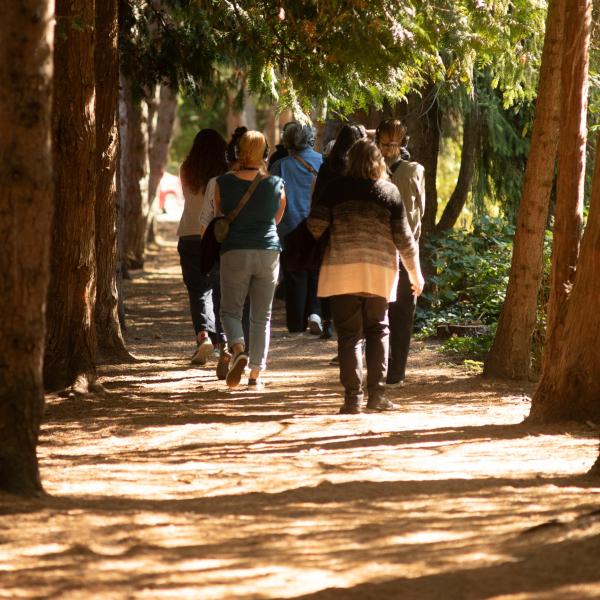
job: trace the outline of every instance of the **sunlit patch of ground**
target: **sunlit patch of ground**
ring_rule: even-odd
[[[133,365],[101,367],[106,396],[82,399],[50,397],[39,449],[46,498],[31,502],[0,495],[0,598],[164,599],[311,598],[433,598],[539,600],[600,597],[600,482],[582,478],[597,455],[597,434],[587,427],[529,428],[519,424],[528,411],[532,388],[485,381],[460,369],[443,366],[432,344],[415,343],[406,387],[389,390],[400,409],[392,414],[336,415],[341,399],[337,370],[328,364],[336,345],[309,335],[291,336],[284,332],[281,304],[276,305],[267,387],[262,392],[228,391],[212,370],[189,366],[194,342],[172,237],[170,243],[154,251],[145,269],[127,283],[128,342],[138,361]],[[162,224],[164,235],[172,235],[173,225]]]

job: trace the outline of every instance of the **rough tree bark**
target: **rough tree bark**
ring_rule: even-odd
[[[124,209],[123,218],[123,258],[125,266],[132,269],[142,268],[144,263],[148,212],[148,159],[146,126],[147,128],[147,115],[144,102],[133,94],[132,83],[121,73],[121,80],[119,104],[119,133],[121,145],[120,160],[120,185]]]
[[[0,257],[0,354],[0,490],[34,496],[42,491],[36,453],[36,448],[44,401],[42,375],[45,323],[45,302],[49,277],[50,228],[53,202],[50,108],[52,87],[53,0],[24,0],[4,6],[0,26],[0,179],[0,237],[2,244]]]
[[[158,210],[158,203],[159,199],[158,192],[160,181],[164,173],[168,158],[168,154],[173,132],[173,128],[177,112],[177,95],[168,85],[161,85],[160,88],[156,119],[151,138],[149,142],[150,147],[149,154],[149,166],[150,172],[148,190],[148,199],[150,210],[148,233],[148,243],[155,241],[156,235],[156,217]]]
[[[560,144],[558,154],[558,169],[552,255],[552,269],[548,307],[545,354],[551,362],[557,345],[562,343],[563,309],[574,279],[583,222],[583,214],[587,129],[588,70],[592,4],[590,0],[571,0],[566,4],[565,21],[565,37],[561,76],[562,97],[560,115]]]
[[[460,168],[455,188],[436,226],[436,234],[441,234],[454,227],[465,205],[470,190],[477,157],[481,131],[480,112],[476,100],[472,105],[470,111],[465,115],[463,127],[463,139]]]
[[[550,196],[553,183],[558,142],[560,99],[560,87],[555,81],[561,67],[564,30],[565,0],[551,0],[549,5],[534,122],[530,150],[525,173],[514,241],[511,269],[506,297],[501,313],[493,345],[484,363],[484,375],[488,377],[523,379],[529,378],[531,339],[536,322],[537,300],[543,270],[543,246]]]
[[[600,353],[597,348],[600,337],[600,151],[596,156],[589,215],[577,264],[577,275],[566,306],[563,333],[553,362],[544,362],[541,380],[534,397],[528,421],[534,423],[572,420],[600,422]]]
[[[532,402],[530,421],[547,422],[562,420],[600,420],[600,356],[597,345],[600,328],[600,263],[599,259],[600,237],[600,153],[597,153],[590,205],[590,212],[580,259],[578,255],[584,192],[586,129],[589,52],[592,7],[591,0],[569,0],[565,15],[565,48],[562,69],[563,100],[561,109],[559,164],[553,255],[551,296],[549,302],[547,340],[540,384]],[[575,285],[569,290],[574,279]]]
[[[96,3],[96,43],[95,52],[96,108],[96,171],[97,175],[95,219],[96,233],[95,243],[97,275],[95,322],[99,356],[106,361],[129,361],[133,358],[125,348],[118,316],[118,301],[116,277],[117,273],[117,221],[116,168],[118,137],[116,118],[118,97],[118,66],[117,43],[118,28],[117,13],[118,0],[106,0]]]
[[[95,192],[96,180],[94,96],[94,0],[56,0],[57,28],[54,59],[53,148],[53,159],[55,178],[55,210],[52,233],[51,260],[51,276],[48,294],[47,327],[44,378],[47,389],[54,390],[70,387],[76,392],[84,394],[95,380],[96,343],[94,321],[94,309],[96,278],[95,253]]]
[[[437,182],[437,168],[441,136],[439,104],[437,98],[437,89],[435,85],[429,83],[420,94],[410,94],[406,108],[407,112],[405,119],[410,137],[410,147],[413,160],[424,166],[425,174],[426,206],[422,221],[422,240],[435,232],[436,218],[438,205]]]

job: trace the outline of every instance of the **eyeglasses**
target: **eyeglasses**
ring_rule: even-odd
[[[389,148],[394,147],[399,147],[401,143],[397,142],[390,142],[388,143],[381,143],[379,144],[383,147]]]

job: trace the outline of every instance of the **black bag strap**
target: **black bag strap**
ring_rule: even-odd
[[[267,179],[259,171],[246,192],[237,205],[230,213],[224,217],[230,223],[234,220],[250,198],[258,185],[263,179]]]
[[[292,156],[295,160],[304,166],[309,172],[315,176],[319,173],[314,169],[306,160],[294,153]]]

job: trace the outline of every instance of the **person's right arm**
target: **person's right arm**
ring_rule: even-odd
[[[424,287],[424,279],[421,270],[419,258],[419,249],[409,225],[403,203],[400,198],[397,188],[394,187],[396,199],[391,216],[391,226],[394,243],[399,252],[402,263],[408,274],[414,296],[420,296]]]
[[[282,218],[285,211],[286,204],[286,200],[285,191],[283,185],[281,189],[281,194],[280,198],[279,207],[275,215],[275,224],[279,224]]]

